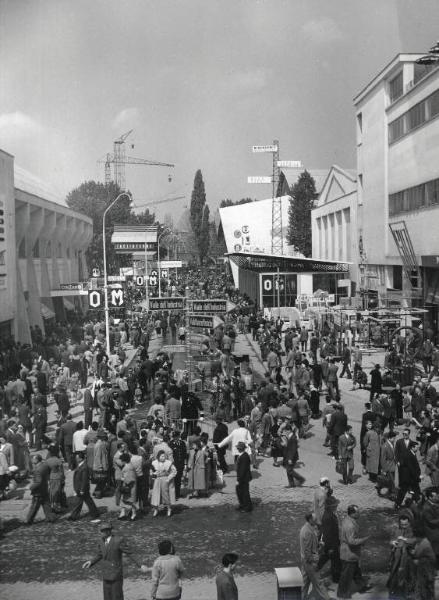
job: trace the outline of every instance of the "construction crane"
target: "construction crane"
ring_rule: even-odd
[[[113,181],[119,186],[122,191],[126,189],[125,166],[127,164],[132,164],[152,166],[160,166],[172,168],[176,165],[173,164],[126,156],[125,145],[126,140],[133,130],[129,130],[113,142],[113,154],[107,153],[105,158],[98,161],[99,164],[105,163],[105,183],[107,184]],[[114,164],[114,173],[113,178],[111,175],[111,164]],[[170,175],[168,180],[171,180]]]
[[[167,198],[155,201],[150,201],[146,203],[142,204],[137,204],[133,206],[133,208],[152,207],[152,208],[157,205],[163,203],[175,201],[181,199],[183,199],[187,196],[179,196],[175,197]]]

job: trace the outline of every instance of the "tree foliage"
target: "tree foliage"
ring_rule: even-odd
[[[311,211],[317,197],[315,181],[308,171],[305,170],[299,177],[296,183],[292,186],[289,210],[289,219],[287,237],[288,243],[294,246],[306,257],[311,256],[312,250],[311,223]]]
[[[197,170],[195,176],[193,189],[191,197],[190,214],[190,222],[197,246],[200,263],[202,263],[208,252],[209,248],[209,217],[210,213],[208,205],[206,203],[206,198],[205,187],[202,175],[201,170]]]
[[[84,214],[91,218],[93,222],[93,237],[86,254],[86,258],[89,271],[96,267],[103,271],[103,244],[102,233],[104,212],[109,205],[121,192],[119,186],[113,182],[108,184],[92,181],[86,181],[69,193],[66,198],[66,203],[71,209]],[[130,207],[130,200],[129,196],[123,196],[107,214],[106,223],[107,273],[112,274],[118,274],[119,267],[129,265],[131,260],[129,255],[116,255],[111,242],[111,236],[113,232],[114,224],[131,224],[136,225],[145,224],[150,225],[155,223],[155,216],[146,209],[140,213],[134,213]]]
[[[245,204],[249,203],[254,201],[254,199],[247,197],[246,198],[242,198],[238,201],[234,201],[228,198],[227,199],[223,199],[220,204],[220,208]]]

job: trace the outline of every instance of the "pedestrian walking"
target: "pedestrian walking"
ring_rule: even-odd
[[[353,483],[354,461],[354,449],[356,446],[356,439],[352,432],[352,426],[347,424],[345,433],[340,436],[338,442],[338,459],[343,461],[343,483],[346,484]]]
[[[82,569],[88,569],[101,561],[102,568],[103,588],[103,600],[124,600],[123,587],[123,554],[127,555],[144,573],[151,571],[144,565],[140,564],[134,555],[133,550],[128,546],[123,538],[112,534],[112,525],[106,521],[99,528],[102,538],[99,543],[97,554],[91,559],[82,564]]]
[[[342,563],[342,568],[337,593],[337,598],[342,599],[351,598],[353,593],[358,592],[363,593],[369,589],[362,575],[360,566],[361,548],[368,539],[368,536],[360,537],[358,520],[360,515],[359,507],[355,505],[349,505],[347,511],[347,515],[342,522],[340,540],[340,556]]]
[[[296,487],[296,481],[300,482],[299,485],[303,485],[306,479],[295,470],[295,466],[298,460],[298,441],[297,436],[291,425],[287,423],[283,430],[287,437],[287,443],[284,448],[283,465],[285,467],[288,480],[288,487]]]
[[[239,504],[237,510],[244,512],[250,512],[253,510],[253,506],[250,495],[249,488],[249,484],[252,479],[251,470],[251,464],[250,457],[247,451],[247,446],[243,441],[237,443],[238,456],[236,466],[237,477],[236,492]]]
[[[223,568],[217,575],[215,580],[217,592],[217,600],[238,600],[238,589],[233,575],[239,558],[236,553],[225,553],[222,558],[222,564]]]
[[[319,559],[319,547],[317,529],[317,525],[314,513],[309,512],[305,516],[305,523],[302,527],[299,534],[301,563],[301,568],[303,579],[302,596],[303,600],[307,600],[313,596],[319,600],[330,600],[329,594],[324,584],[319,575],[317,570]],[[312,586],[312,594],[310,594],[310,586]]]
[[[73,509],[67,520],[74,521],[79,519],[84,502],[86,504],[93,522],[99,522],[99,512],[93,499],[90,494],[90,487],[89,472],[85,458],[86,457],[84,452],[78,452],[77,457],[78,465],[73,474],[73,487],[75,494],[75,501]]]
[[[50,471],[49,467],[42,458],[41,454],[36,454],[32,457],[33,473],[33,480],[30,486],[30,490],[32,497],[32,501],[26,519],[27,526],[32,524],[41,506],[42,507],[47,521],[52,523],[56,518],[56,517],[51,508],[49,498],[49,481]]]
[[[158,543],[159,556],[155,561],[152,568],[151,579],[152,579],[151,596],[154,600],[180,600],[182,593],[182,583],[181,581],[184,571],[182,562],[179,556],[175,555],[175,549],[173,543],[169,540],[163,540]]]

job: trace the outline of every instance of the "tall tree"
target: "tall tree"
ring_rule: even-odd
[[[66,198],[66,202],[69,207],[90,217],[93,221],[93,237],[86,254],[87,263],[89,270],[95,267],[103,270],[103,241],[102,237],[103,215],[105,210],[121,191],[118,185],[113,182],[108,184],[92,181],[86,181],[69,193]],[[147,210],[137,214],[130,209],[130,200],[128,196],[123,196],[107,214],[106,221],[107,268],[109,273],[117,273],[120,266],[130,265],[130,255],[116,255],[111,243],[111,236],[113,232],[114,224],[145,224],[152,225],[155,221],[155,216]]]
[[[190,214],[190,221],[192,230],[194,234],[198,250],[200,261],[202,263],[209,245],[208,223],[209,215],[209,209],[206,203],[206,199],[205,188],[201,170],[197,170],[194,180],[194,185],[191,197]],[[207,218],[207,226],[206,223],[206,216]]]
[[[312,250],[311,223],[311,211],[317,196],[315,185],[315,181],[308,171],[305,170],[299,177],[296,183],[292,186],[291,193],[291,198],[289,208],[289,219],[287,237],[288,243],[294,246],[306,257],[311,256]]]

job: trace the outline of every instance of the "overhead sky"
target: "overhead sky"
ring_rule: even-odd
[[[130,129],[135,130],[126,143],[128,155],[177,164],[170,183],[167,167],[127,166],[127,183],[138,205],[173,195],[186,195],[186,199],[156,207],[159,217],[167,212],[177,216],[190,199],[195,170],[202,169],[209,204],[214,210],[222,198],[269,197],[271,186],[247,184],[247,175],[270,175],[270,155],[253,155],[250,146],[280,140],[281,159],[300,159],[307,168],[355,167],[354,95],[399,52],[425,52],[439,37],[439,0],[0,0],[0,148],[14,154],[17,163],[48,183],[63,196],[86,179],[104,179],[104,169],[96,161],[112,150],[113,140]]]

